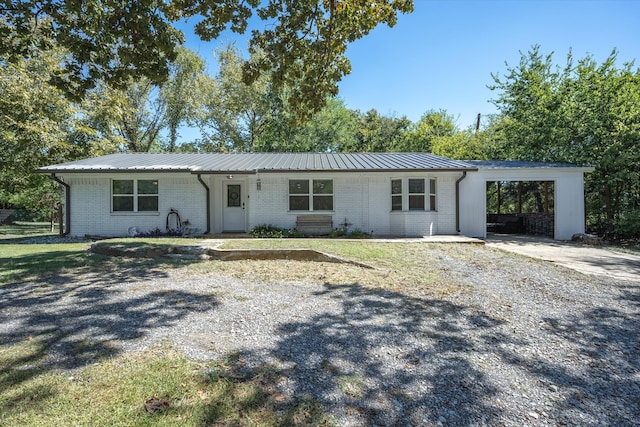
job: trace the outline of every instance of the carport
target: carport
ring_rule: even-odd
[[[477,172],[470,173],[459,183],[460,223],[460,233],[472,237],[487,238],[487,188],[494,183],[516,182],[514,183],[533,182],[542,183],[548,193],[545,201],[553,200],[553,210],[547,208],[547,215],[552,215],[545,223],[552,223],[551,228],[543,233],[557,240],[569,240],[575,233],[585,233],[584,184],[584,173],[593,171],[593,167],[584,167],[565,164],[544,163],[517,161],[466,161],[478,168]],[[497,216],[494,224],[505,224],[509,221],[508,217]],[[521,224],[516,224],[513,228],[517,228]]]

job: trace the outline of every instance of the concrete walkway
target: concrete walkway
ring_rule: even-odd
[[[586,274],[602,275],[619,279],[640,282],[640,256],[628,254],[598,247],[569,242],[558,241],[542,237],[492,234],[487,236],[486,245],[492,247],[556,263],[576,270]]]

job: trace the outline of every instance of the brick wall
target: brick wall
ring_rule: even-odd
[[[158,227],[161,231],[165,230],[167,214],[171,208],[178,209],[182,221],[189,220],[191,226],[198,229],[201,234],[206,228],[206,219],[205,192],[195,176],[188,174],[177,176],[167,174],[157,175],[138,174],[134,175],[119,175],[116,179],[158,179],[159,193],[158,197],[159,209],[157,213],[111,213],[111,177],[105,176],[94,177],[88,176],[70,176],[67,180],[71,187],[71,234],[78,236],[89,234],[105,236],[126,236],[130,227],[135,227],[138,232],[147,232]]]

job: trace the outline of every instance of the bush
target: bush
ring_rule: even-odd
[[[631,238],[635,238],[640,237],[640,214],[636,213],[631,213],[620,217],[617,221],[612,228],[613,233],[613,237],[618,239]]]
[[[358,239],[365,239],[370,237],[370,234],[363,231],[357,228],[352,231],[348,231],[347,229],[343,228],[337,228],[332,231],[329,235],[329,237],[334,238],[340,238],[345,237],[343,238]]]
[[[286,238],[291,236],[292,234],[290,230],[273,226],[274,225],[259,225],[253,228],[250,232],[251,236],[255,238]]]

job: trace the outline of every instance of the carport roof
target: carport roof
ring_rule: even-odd
[[[427,153],[119,153],[43,167],[37,170],[42,173],[121,172],[184,172],[209,174],[275,172],[306,172],[311,171],[362,172],[385,171],[389,172],[418,171],[476,171],[477,167],[466,162],[453,160]]]

